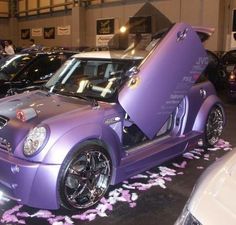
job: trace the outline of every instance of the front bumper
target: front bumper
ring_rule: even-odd
[[[48,209],[58,209],[60,204],[59,203],[57,185],[57,179],[60,169],[60,165],[54,165],[37,163],[19,159],[7,153],[0,151],[0,191],[4,194],[2,196],[10,199],[15,200],[21,204],[27,205],[32,207]]]

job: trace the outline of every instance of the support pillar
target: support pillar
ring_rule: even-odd
[[[78,6],[76,6],[72,8],[72,46],[75,47],[81,47],[86,45],[86,28],[85,24],[86,16],[86,10],[84,7]]]

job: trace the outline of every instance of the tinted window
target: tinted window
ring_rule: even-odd
[[[230,51],[225,54],[222,58],[222,63],[227,65],[228,64],[236,64],[236,51],[234,50],[232,51]]]
[[[28,79],[32,81],[40,80],[44,80],[49,78],[62,64],[65,60],[67,56],[63,55],[43,55],[39,56],[33,61],[31,65],[30,65],[25,69],[24,72],[18,75],[17,80]]]
[[[0,61],[0,77],[7,79],[9,79],[11,78],[19,71],[28,63],[34,58],[34,56],[26,55],[16,55],[8,57]]]

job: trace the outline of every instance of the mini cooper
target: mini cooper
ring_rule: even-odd
[[[134,48],[127,51],[113,51],[80,53],[67,60],[42,89],[7,97],[0,100],[0,184],[1,196],[15,200],[19,203],[38,208],[57,209],[61,206],[71,209],[81,209],[90,207],[97,203],[105,194],[110,185],[114,185],[136,174],[151,168],[181,154],[197,145],[201,139],[207,145],[214,145],[218,140],[222,132],[225,120],[224,113],[220,100],[216,95],[215,90],[211,83],[203,79],[201,75],[208,63],[208,58],[205,50],[198,36],[192,27],[184,23],[176,23],[162,37],[152,41],[146,50],[140,51]]]

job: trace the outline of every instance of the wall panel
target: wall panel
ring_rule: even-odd
[[[18,27],[15,37],[18,37],[18,45],[27,45],[29,41],[24,41],[20,39],[20,30],[28,28],[53,27],[71,25],[71,30],[72,34],[69,36],[56,36],[55,40],[46,40],[42,37],[35,38],[37,43],[50,46],[60,45],[63,46],[70,46],[79,44],[90,46],[95,46],[96,38],[96,20],[104,18],[115,18],[117,22],[116,31],[117,33],[120,26],[125,25],[128,21],[130,17],[134,16],[137,11],[144,5],[143,1],[134,0],[130,1],[108,0],[96,0],[87,8],[83,9],[83,18],[80,13],[71,14],[73,10],[65,11],[63,5],[63,11],[51,13],[50,9],[40,9],[40,13],[50,13],[39,16],[35,16],[27,18],[18,19],[17,25]],[[231,27],[231,10],[236,7],[236,0],[168,0],[152,0],[151,3],[165,19],[174,22],[183,21],[194,25],[215,27],[216,31],[212,38],[207,42],[206,46],[212,50],[222,50],[222,45],[226,43],[227,39],[223,44],[223,37],[228,35]],[[9,22],[5,21],[0,21],[1,28],[0,33],[1,37],[6,37],[13,33],[11,32],[9,26]],[[20,15],[26,15],[22,12],[26,10],[26,0],[19,0],[18,2]],[[50,0],[39,0],[39,7],[50,7]],[[155,20],[152,26],[154,30],[162,26],[164,20]],[[30,2],[29,9],[37,9],[37,0],[27,0]],[[73,0],[53,0],[51,4],[62,4],[66,2],[73,3]],[[79,41],[82,32],[86,40]],[[5,9],[0,0],[0,11]],[[85,25],[84,26],[76,25],[76,21]],[[51,11],[62,9],[61,6]],[[99,5],[102,1],[105,4]]]
[[[2,1],[4,2],[0,1],[0,17],[7,17],[9,13],[9,8],[8,5],[9,7],[8,2],[4,1]]]
[[[25,21],[19,21],[18,24],[18,38],[19,36],[20,37],[20,33],[21,29],[35,28],[54,27],[56,31],[57,26],[62,26],[71,25],[71,21],[72,19],[70,13],[69,15],[55,16],[53,16],[45,18],[38,19],[32,18],[31,20]],[[54,39],[44,39],[44,37],[33,37],[35,40],[36,44],[39,44],[47,46],[59,46],[70,47],[72,42],[71,37],[71,35],[63,36],[59,36],[56,34]],[[29,46],[29,40],[22,40],[19,38],[19,40],[18,44],[21,46]]]
[[[9,20],[5,19],[1,19],[0,17],[0,28],[1,26],[0,33],[0,39],[9,39],[11,38],[9,34],[10,33],[9,24]]]

